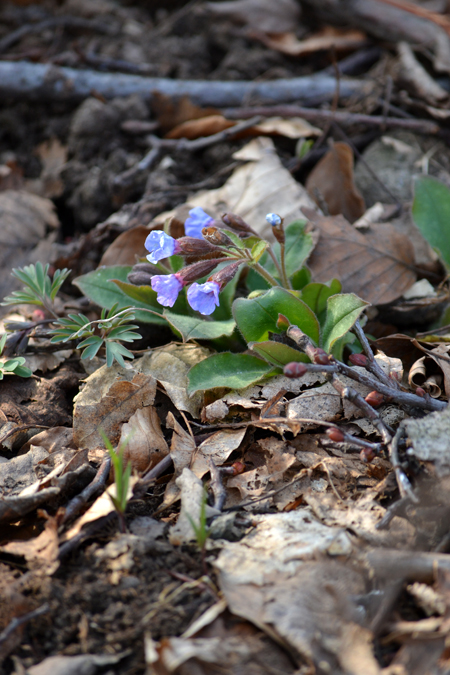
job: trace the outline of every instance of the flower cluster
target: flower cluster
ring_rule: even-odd
[[[140,269],[133,272],[129,281],[145,279],[149,280],[152,288],[157,294],[157,302],[166,307],[173,307],[182,288],[190,283],[187,293],[187,300],[192,308],[204,315],[210,315],[219,304],[219,293],[222,287],[227,282],[223,279],[215,280],[214,275],[201,285],[195,281],[209,273],[221,262],[229,260],[225,258],[214,258],[201,261],[187,267],[176,273],[168,274],[153,274]],[[150,263],[154,264],[173,255],[187,255],[204,256],[208,254],[216,254],[223,251],[220,247],[203,238],[202,231],[205,227],[210,230],[215,221],[198,206],[189,212],[189,217],[185,223],[185,230],[186,236],[177,240],[160,230],[151,231],[145,242],[145,246],[149,253],[147,258]]]
[[[152,266],[173,255],[209,257],[171,274],[155,274],[153,269],[146,263],[137,264],[128,278],[131,283],[151,284],[152,289],[157,293],[157,302],[166,307],[173,307],[182,288],[189,285],[186,295],[189,305],[196,311],[204,315],[211,315],[219,304],[219,292],[233,278],[241,264],[245,262],[244,258],[236,260],[236,246],[231,238],[217,227],[220,223],[204,212],[200,206],[189,210],[189,216],[185,222],[185,237],[175,239],[161,230],[154,230],[148,236],[144,244],[149,253],[147,259]],[[253,232],[243,219],[233,214],[225,214],[222,218],[222,226],[228,226],[246,236]],[[229,263],[201,284],[196,281],[210,273],[222,262]],[[225,257],[215,257],[219,254]]]

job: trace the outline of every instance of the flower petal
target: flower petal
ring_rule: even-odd
[[[169,257],[174,254],[176,247],[176,240],[161,230],[153,230],[147,237],[145,243],[145,248],[151,253],[146,257],[151,263],[155,264],[160,260]]]
[[[151,282],[152,289],[157,292],[157,300],[161,305],[169,307],[173,306],[183,285],[174,273],[168,275],[156,275],[152,277]]]
[[[202,229],[211,225],[215,220],[210,216],[200,207],[195,207],[189,211],[189,218],[185,222],[185,235],[197,238],[202,238]]]
[[[216,307],[219,306],[219,294],[220,288],[219,284],[213,281],[209,281],[203,284],[193,283],[189,288],[187,292],[187,298],[190,305],[194,310],[199,312],[204,315],[208,315],[212,314]]]

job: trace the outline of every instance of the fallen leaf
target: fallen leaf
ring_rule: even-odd
[[[336,53],[344,51],[352,51],[357,49],[364,45],[367,41],[367,36],[361,31],[349,29],[340,29],[328,26],[322,30],[314,34],[303,40],[299,40],[294,32],[287,32],[276,34],[266,34],[258,32],[254,32],[251,36],[257,38],[268,47],[287,55],[296,57],[305,56],[320,51],[329,51],[334,50]]]
[[[59,655],[47,657],[38,664],[28,668],[28,675],[92,675],[105,667],[115,665],[121,661],[127,654],[125,654],[101,655],[91,654],[72,656]]]
[[[260,137],[253,140],[233,155],[234,159],[241,160],[246,163],[235,170],[231,176],[221,188],[194,194],[189,200],[189,207],[200,206],[211,216],[219,218],[225,212],[237,213],[256,230],[261,237],[273,240],[272,228],[265,220],[266,213],[277,212],[284,218],[286,223],[303,218],[302,207],[317,208],[304,187],[294,180],[289,171],[283,167],[271,138]],[[162,226],[166,219],[176,215],[176,210],[160,214],[153,222],[151,226]]]
[[[59,223],[54,204],[49,200],[24,191],[6,190],[0,193],[0,220],[2,224],[0,234],[0,296],[3,298],[13,290],[19,289],[23,285],[13,278],[10,273],[13,267],[20,267],[39,260],[45,264],[49,258],[51,242],[56,238],[56,229]],[[0,315],[8,314],[9,308],[0,308]]]
[[[204,441],[203,441],[194,454],[190,468],[195,475],[200,478],[209,471],[209,461],[212,459],[217,466],[222,466],[233,451],[238,449],[242,442],[246,432],[246,428],[234,429],[220,430],[214,433]]]
[[[195,541],[196,535],[192,523],[200,527],[200,517],[204,493],[203,483],[194,473],[187,468],[184,468],[181,474],[177,479],[177,484],[181,491],[181,509],[176,524],[171,527],[169,534],[169,540],[172,545],[179,545]],[[206,505],[206,517],[209,518],[213,515],[218,515],[218,511]]]
[[[35,153],[41,161],[42,169],[39,178],[35,179],[30,179],[26,181],[26,189],[31,192],[45,198],[53,199],[61,196],[64,190],[64,184],[61,178],[61,172],[67,161],[67,157],[68,153],[67,146],[63,146],[57,138],[51,138],[37,146]]]
[[[123,232],[110,244],[103,254],[98,266],[133,265],[141,258],[149,254],[144,245],[146,238],[150,231],[146,226],[139,225]]]
[[[412,246],[408,239],[398,234],[394,227],[387,223],[381,223],[373,226],[364,234],[354,229],[342,216],[324,217],[312,211],[305,211],[306,215],[318,229],[320,233],[319,241],[308,262],[315,281],[326,282],[333,278],[338,278],[342,284],[342,292],[347,293],[353,292],[372,304],[387,304],[401,296],[416,280],[416,275],[412,268],[414,261],[414,254]]]
[[[263,32],[272,33],[283,33],[287,31],[291,31],[297,28],[300,14],[300,10],[299,6],[295,0],[280,0],[275,4],[270,0],[234,0],[217,3],[207,2],[206,7],[212,13],[221,16],[226,16],[239,23],[245,24],[249,27]]]
[[[103,366],[88,377],[83,388],[75,398],[73,425],[74,431],[74,441],[78,447],[92,449],[97,446],[104,447],[104,442],[99,430],[106,434],[113,446],[119,442],[122,424],[129,421],[130,417],[140,408],[151,406],[154,402],[156,391],[156,379],[151,375],[138,372],[132,368],[123,368],[117,364],[110,367]]]
[[[181,474],[184,468],[189,468],[194,453],[196,449],[196,444],[194,438],[182,428],[170,411],[167,417],[166,424],[168,428],[172,428],[174,432],[172,438],[170,452],[174,467],[174,474],[167,486],[164,495],[164,505],[168,506],[174,503],[180,496],[181,490],[176,481]]]
[[[219,111],[214,108],[203,108],[193,103],[188,96],[184,96],[175,100],[172,97],[163,95],[158,92],[152,92],[152,109],[158,121],[159,127],[163,135],[175,127],[188,121],[219,114]]]
[[[421,461],[434,463],[440,474],[446,475],[450,473],[450,412],[448,407],[441,411],[432,413],[423,418],[411,418],[403,421],[403,426],[412,446],[408,450],[408,455],[416,458]]]
[[[347,143],[339,142],[333,144],[330,149],[309,174],[306,184],[306,188],[310,196],[320,206],[324,203],[326,204],[330,215],[342,215],[351,223],[359,219],[365,212],[365,205],[363,197],[355,185],[353,171],[353,151]]]
[[[130,462],[134,472],[142,473],[156,464],[168,453],[169,449],[162,432],[158,415],[154,406],[146,406],[137,410],[122,427],[119,445],[124,443],[124,464]]]
[[[52,517],[47,517],[44,530],[38,536],[26,541],[13,541],[1,547],[0,551],[12,555],[25,557],[26,561],[34,568],[38,567],[44,570],[46,574],[52,574],[59,567],[58,556],[58,526],[57,519]]]
[[[257,124],[238,134],[235,138],[244,138],[248,136],[271,135],[281,136],[298,139],[321,135],[321,130],[311,125],[306,121],[299,117],[286,119],[279,117],[268,118]],[[213,115],[201,119],[189,120],[177,126],[168,133],[165,137],[174,139],[181,138],[194,139],[212,135],[236,125],[239,121],[231,121],[220,115]]]

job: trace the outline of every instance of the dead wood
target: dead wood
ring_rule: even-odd
[[[448,22],[437,14],[408,3],[397,0],[348,0],[344,3],[336,0],[304,0],[304,4],[309,6],[322,22],[325,21],[357,27],[378,38],[396,43],[400,41],[404,41],[427,48],[433,52],[433,63],[436,70],[443,72],[450,72],[450,28]]]
[[[177,80],[166,78],[149,78],[121,73],[102,73],[90,70],[80,70],[55,66],[51,64],[38,64],[21,61],[15,62],[1,61],[0,66],[0,96],[22,97],[33,100],[55,100],[71,102],[78,102],[89,96],[94,92],[108,99],[136,94],[150,102],[155,91],[170,97],[188,96],[192,101],[200,105],[209,105],[218,107],[242,105],[243,101],[269,102],[280,103],[300,100],[305,104],[315,104],[319,101],[331,100],[336,91],[336,79],[327,75],[319,74],[315,76],[259,82],[237,81],[201,81]],[[367,96],[373,85],[365,80],[340,80],[339,87],[340,97],[344,99],[355,95]]]

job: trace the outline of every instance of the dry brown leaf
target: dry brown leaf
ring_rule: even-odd
[[[99,266],[129,265],[133,265],[141,258],[147,255],[148,251],[146,251],[144,244],[147,237],[150,231],[146,226],[138,225],[120,234],[108,247],[105,251],[99,263]]]
[[[351,223],[359,219],[365,212],[365,206],[364,199],[355,185],[354,180],[353,168],[354,162],[352,148],[346,143],[337,141],[317,164],[310,174],[306,182],[306,187],[311,197],[320,207],[324,201],[327,206],[330,215],[342,215]]]
[[[39,178],[26,180],[26,189],[43,197],[51,199],[61,196],[64,190],[64,184],[61,178],[61,171],[66,164],[68,151],[67,146],[63,146],[56,137],[42,143],[35,148],[35,153],[41,161],[42,165],[42,170]]]
[[[214,433],[201,444],[193,455],[192,463],[190,468],[195,475],[200,478],[209,471],[209,460],[212,459],[217,466],[223,465],[233,451],[238,449],[246,433],[246,428],[241,429],[230,429],[220,430]]]
[[[1,551],[10,555],[23,556],[34,567],[43,567],[47,574],[52,574],[59,567],[58,556],[58,526],[57,519],[52,517],[47,517],[45,528],[38,536],[27,541],[13,541],[1,547]]]
[[[244,138],[249,136],[268,135],[278,135],[296,139],[314,136],[318,136],[322,133],[320,129],[314,127],[301,118],[296,118],[284,119],[280,117],[273,117],[264,120],[258,124],[238,134],[235,138]],[[231,121],[220,115],[212,115],[201,119],[189,120],[176,127],[165,136],[174,139],[180,138],[195,139],[201,137],[209,136],[236,125],[239,121]]]
[[[55,231],[59,224],[54,205],[50,200],[24,191],[7,190],[0,193],[0,298],[6,296],[13,290],[21,287],[21,283],[14,280],[10,273],[12,267],[20,267],[39,260],[45,264],[48,259],[50,241],[56,237]],[[0,307],[0,315],[4,315],[8,310]]]
[[[123,443],[125,447],[124,454],[124,463],[130,462],[132,466],[133,471],[141,473],[150,468],[160,461],[168,453],[169,449],[162,432],[158,415],[154,406],[146,406],[137,410],[122,427],[119,444]]]
[[[139,409],[153,404],[156,392],[156,380],[149,374],[140,373],[133,369],[125,369],[115,363],[112,367],[103,366],[88,377],[82,391],[74,398],[74,441],[79,448],[87,448],[91,449],[97,446],[104,447],[104,442],[100,433],[100,428],[106,435],[112,444],[116,445],[119,441],[122,424],[129,421],[130,417]]]
[[[207,116],[198,119],[194,119],[188,120],[174,127],[165,137],[171,139],[175,139],[184,138],[192,140],[201,137],[210,136],[233,126],[238,122],[228,120],[223,116],[219,114]]]
[[[313,211],[305,210],[305,214],[320,232],[319,241],[308,262],[315,281],[326,282],[333,278],[338,278],[342,284],[344,293],[353,292],[372,304],[387,304],[401,296],[416,280],[416,275],[412,268],[414,261],[414,250],[408,238],[398,234],[394,227],[386,222],[372,226],[364,235],[356,230],[342,216],[324,217]]]
[[[189,201],[190,208],[201,206],[210,216],[219,218],[225,211],[237,213],[256,230],[261,237],[273,241],[272,227],[265,220],[266,213],[278,212],[288,223],[303,217],[302,207],[316,208],[304,187],[295,180],[287,169],[283,167],[274,146],[272,139],[265,137],[257,137],[233,155],[233,159],[242,160],[245,164],[236,169],[231,176],[221,188],[197,193],[192,196]],[[161,226],[167,218],[174,215],[175,211],[161,213],[153,222],[151,226]]]
[[[175,127],[185,122],[192,120],[219,114],[219,111],[214,108],[203,108],[193,104],[189,98],[185,96],[174,101],[172,97],[166,96],[157,92],[152,92],[152,109],[158,121],[160,129],[163,135]]]
[[[318,51],[331,50],[338,52],[355,50],[359,48],[367,42],[366,34],[358,30],[346,29],[340,29],[329,26],[303,40],[298,40],[294,32],[288,32],[276,34],[267,34],[255,32],[252,36],[257,38],[268,47],[287,55],[299,57],[308,55]]]
[[[170,451],[174,466],[174,474],[167,486],[164,495],[164,505],[168,506],[174,503],[180,497],[180,488],[175,481],[181,474],[184,468],[188,468],[191,463],[193,454],[196,448],[196,444],[194,438],[182,428],[170,411],[167,417],[166,424],[168,428],[172,428],[174,432],[172,438]]]
[[[213,13],[220,16],[226,16],[239,23],[245,24],[249,27],[263,32],[272,33],[283,33],[287,31],[293,31],[297,27],[300,14],[300,9],[298,3],[294,0],[279,0],[275,3],[271,0],[234,0],[217,3],[207,2],[206,7]]]

